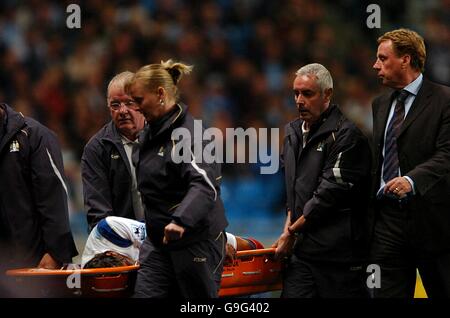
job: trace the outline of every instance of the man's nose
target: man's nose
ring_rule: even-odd
[[[122,113],[128,113],[128,107],[124,105],[126,104],[122,103],[120,105],[119,112]]]
[[[373,69],[378,70],[380,69],[379,62],[377,59],[376,61],[373,65]]]

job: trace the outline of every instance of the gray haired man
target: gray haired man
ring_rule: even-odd
[[[107,101],[112,120],[97,132],[85,146],[81,163],[84,200],[87,213],[87,219],[90,231],[101,220],[108,216],[117,216],[135,219],[140,221],[144,220],[144,210],[137,186],[134,166],[131,159],[133,147],[137,142],[139,132],[143,129],[145,120],[132,99],[124,91],[125,84],[135,75],[127,71],[117,75],[109,82],[107,94]]]
[[[297,70],[293,85],[293,91],[299,117],[286,125],[282,162],[284,169],[287,194],[287,216],[283,232],[274,245],[277,257],[290,255],[284,278],[282,297],[320,297],[324,298],[365,297],[363,262],[365,258],[366,244],[366,205],[368,201],[370,168],[370,149],[367,139],[356,126],[343,115],[337,106],[330,103],[333,91],[333,82],[329,71],[321,64],[309,64]]]

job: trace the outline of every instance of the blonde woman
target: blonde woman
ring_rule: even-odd
[[[188,159],[176,164],[173,158],[178,141],[171,137],[175,129],[183,129],[193,136],[194,126],[194,119],[187,111],[187,106],[179,102],[178,84],[183,75],[192,71],[192,66],[170,61],[147,65],[138,70],[126,86],[126,90],[144,115],[148,124],[140,138],[140,149],[136,157],[138,186],[144,202],[147,237],[140,256],[141,267],[138,273],[134,297],[161,297],[206,298],[217,297],[224,260],[226,239],[223,231],[228,224],[226,219],[220,193],[221,166],[217,163],[204,163],[194,156],[194,140],[179,140],[186,145],[185,150]]]

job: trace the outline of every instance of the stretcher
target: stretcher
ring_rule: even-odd
[[[131,265],[127,266],[106,268],[84,269],[66,269],[52,270],[33,268],[29,268],[9,270],[5,273],[12,279],[13,292],[19,297],[62,298],[82,297],[115,298],[130,297],[134,289],[134,285],[139,265]]]
[[[17,295],[21,297],[100,297],[116,298],[125,297],[130,297],[133,291],[139,265],[118,267],[89,269],[69,269],[51,270],[31,268],[9,270],[5,273],[10,277]],[[282,262],[278,261],[273,258],[275,248],[242,251],[238,251],[233,262],[224,266],[221,287],[219,293],[219,297],[234,297],[277,290],[281,289],[281,278]]]
[[[262,249],[239,251],[236,254],[236,258],[232,264],[226,264],[223,271],[220,291],[219,292],[219,297],[233,297],[247,295],[272,291],[281,290],[282,284],[282,262],[274,259],[275,248]]]

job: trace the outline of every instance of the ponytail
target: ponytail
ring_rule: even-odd
[[[162,66],[170,75],[175,86],[176,84],[177,86],[183,74],[188,74],[192,71],[193,67],[194,66],[184,64],[179,62],[174,62],[170,59],[166,61],[161,61]]]

